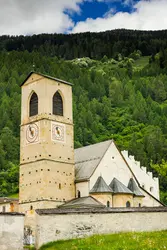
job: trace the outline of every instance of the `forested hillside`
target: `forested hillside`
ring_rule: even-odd
[[[73,105],[75,129],[75,147],[86,145],[113,138],[121,149],[127,149],[130,153],[135,155],[136,159],[141,161],[142,165],[146,166],[154,171],[155,175],[159,174],[161,183],[161,197],[162,201],[167,203],[167,31],[151,32],[145,32],[120,30],[111,32],[78,34],[74,35],[43,35],[28,37],[0,37],[0,157],[0,196],[5,196],[13,193],[18,192],[19,150],[20,100],[20,85],[30,71],[34,69],[39,72],[60,78],[73,83]],[[60,47],[65,48],[58,45],[59,40],[66,48],[64,54],[60,53]],[[141,43],[145,43],[145,48],[151,48],[144,51],[144,46],[139,48],[139,36]],[[73,53],[76,47],[76,51],[83,51],[83,54]],[[90,46],[89,50],[95,54],[88,53],[88,44]],[[120,50],[116,49],[117,45],[120,44]],[[103,51],[102,50],[104,44],[107,44]],[[92,43],[88,43],[91,36]],[[92,46],[96,43],[96,47]],[[111,55],[108,51],[112,51]],[[98,42],[103,40],[103,43]]]
[[[110,58],[115,57],[120,53],[124,56],[127,56],[135,50],[140,50],[144,56],[155,55],[159,50],[163,48],[167,48],[167,30],[159,31],[138,31],[121,29],[117,30],[95,33],[86,32],[88,33],[70,34],[67,35],[63,34],[44,34],[29,36],[19,36],[15,37],[3,36],[0,37],[0,50],[4,50],[10,51],[14,50],[21,51],[27,50],[30,52],[35,51],[39,51],[41,54],[49,56],[55,56],[55,55],[59,58],[70,59],[84,57],[89,57],[95,59],[101,59],[105,55]]]

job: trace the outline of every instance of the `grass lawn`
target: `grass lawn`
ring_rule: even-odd
[[[135,61],[134,66],[139,69],[141,69],[145,67],[149,62],[149,60],[150,56],[142,56],[141,58]]]
[[[163,250],[167,249],[167,231],[162,231],[160,232],[138,233],[124,233],[120,234],[104,235],[96,235],[88,238],[63,241],[52,242],[45,245],[40,248],[40,250],[98,250],[152,250]]]
[[[11,198],[19,198],[19,194],[17,193],[13,194],[12,194],[7,197]]]

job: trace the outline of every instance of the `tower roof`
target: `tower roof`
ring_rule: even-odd
[[[59,82],[69,85],[72,85],[72,83],[66,81],[53,77],[43,74],[39,72],[31,71],[26,78],[22,83],[20,86],[23,86],[24,84],[32,74],[36,74],[43,77],[53,80]]]
[[[113,192],[117,194],[117,193],[124,194],[132,194],[134,193],[125,186],[125,185],[115,178],[114,178],[110,184],[111,185],[109,185],[111,189],[112,187]]]
[[[113,190],[109,187],[101,176],[97,178],[97,180],[90,192],[91,193],[113,193]]]
[[[145,197],[144,196],[135,182],[133,178],[132,177],[129,181],[128,186],[129,189],[133,192],[135,196],[141,197]]]

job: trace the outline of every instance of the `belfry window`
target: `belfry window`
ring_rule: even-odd
[[[34,116],[38,114],[38,97],[36,93],[34,92],[31,97],[30,102],[29,110],[29,114],[30,118],[32,116]]]
[[[59,92],[56,92],[53,97],[53,114],[56,115],[63,116],[63,101],[61,95],[60,96]]]

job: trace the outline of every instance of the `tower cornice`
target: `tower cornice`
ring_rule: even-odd
[[[59,160],[56,160],[47,158],[44,158],[40,159],[36,159],[32,161],[27,161],[24,163],[20,163],[20,166],[31,164],[35,162],[48,161],[53,162],[60,163],[71,164],[69,165],[74,164],[74,161],[71,160],[67,161],[61,160],[63,161]]]
[[[34,119],[21,124],[20,123],[20,127],[35,123],[36,122],[44,120],[51,121],[55,122],[62,123],[62,120],[59,120],[55,118],[56,119],[53,119],[53,115],[52,117],[37,117]],[[67,125],[71,125],[74,126],[74,123],[72,122],[68,122],[64,121],[64,117],[63,119],[63,123]]]

